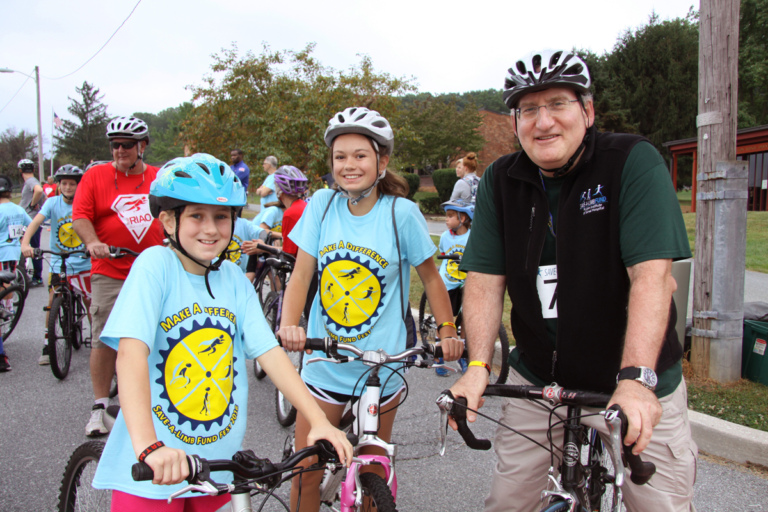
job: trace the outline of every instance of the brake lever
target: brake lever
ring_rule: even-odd
[[[437,397],[436,403],[440,411],[439,427],[438,428],[440,436],[440,450],[439,452],[440,456],[444,456],[447,444],[447,439],[448,423],[451,411],[453,407],[454,401],[452,393],[447,390]]]
[[[349,358],[345,356],[341,356],[343,357],[339,359],[331,358],[325,358],[319,357],[310,359],[306,361],[306,364],[309,364],[320,361],[333,363],[337,364],[346,362],[350,359]]]
[[[609,448],[609,454],[611,458],[615,472],[614,478],[616,487],[621,487],[625,479],[625,469],[621,454],[622,439],[621,438],[621,420],[618,411],[614,409],[611,409],[601,412],[604,416],[611,440]]]
[[[194,492],[203,493],[211,496],[215,496],[234,491],[235,487],[231,484],[214,484],[208,481],[202,481],[201,483],[188,485],[180,490],[173,493],[169,496],[167,502],[170,504],[174,498],[176,498],[188,492]]]

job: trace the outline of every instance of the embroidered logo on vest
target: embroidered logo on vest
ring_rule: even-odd
[[[604,186],[599,184],[593,189],[588,189],[582,192],[580,199],[580,209],[584,215],[597,212],[604,210],[607,203],[607,197],[603,194]]]

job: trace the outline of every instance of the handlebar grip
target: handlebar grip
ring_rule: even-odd
[[[477,439],[469,428],[466,419],[466,413],[467,401],[465,397],[455,397],[454,400],[455,404],[451,411],[451,415],[457,423],[458,431],[468,447],[477,450],[489,450],[492,445],[490,441],[486,439]]]
[[[326,348],[325,339],[323,338],[307,338],[305,345],[305,350],[309,349],[310,350],[316,350],[325,352]]]
[[[138,462],[133,464],[131,468],[131,475],[134,481],[150,481],[154,478],[154,473],[152,469],[149,465],[144,462]]]
[[[264,250],[264,251],[274,255],[279,255],[281,251],[279,248],[271,246],[272,245],[259,245],[259,247],[257,248]]]
[[[434,356],[437,360],[437,358],[442,358],[443,356],[442,347],[438,345],[434,345]],[[461,358],[469,359],[468,358],[468,352],[466,347],[462,353]]]
[[[648,482],[655,473],[656,468],[654,463],[643,461],[640,456],[632,453],[632,449],[636,443],[629,446],[623,444],[623,440],[627,434],[628,426],[628,421],[626,415],[618,404],[613,404],[610,409],[617,410],[621,422],[622,428],[621,437],[624,457],[631,470],[630,479],[635,485],[642,485]]]

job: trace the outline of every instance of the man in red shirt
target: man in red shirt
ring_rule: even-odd
[[[82,178],[73,205],[73,227],[90,252],[92,260],[91,280],[92,294],[91,310],[92,316],[92,349],[90,359],[90,369],[95,402],[86,429],[86,435],[92,437],[109,433],[103,421],[111,383],[115,373],[116,352],[98,340],[134,260],[131,256],[115,259],[110,257],[109,246],[122,247],[139,252],[151,246],[162,244],[163,232],[160,223],[150,214],[148,198],[151,183],[155,179],[158,169],[143,162],[143,154],[149,142],[148,126],[142,120],[131,117],[117,117],[107,125],[107,133],[114,161],[92,167]]]

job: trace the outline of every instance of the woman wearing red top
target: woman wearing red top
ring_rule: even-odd
[[[289,234],[300,218],[306,205],[306,201],[302,199],[308,188],[308,181],[304,174],[297,168],[293,166],[281,166],[274,174],[275,184],[277,188],[278,199],[281,201],[285,208],[283,215],[282,225],[283,245],[283,252],[296,256],[299,248],[289,238]]]

